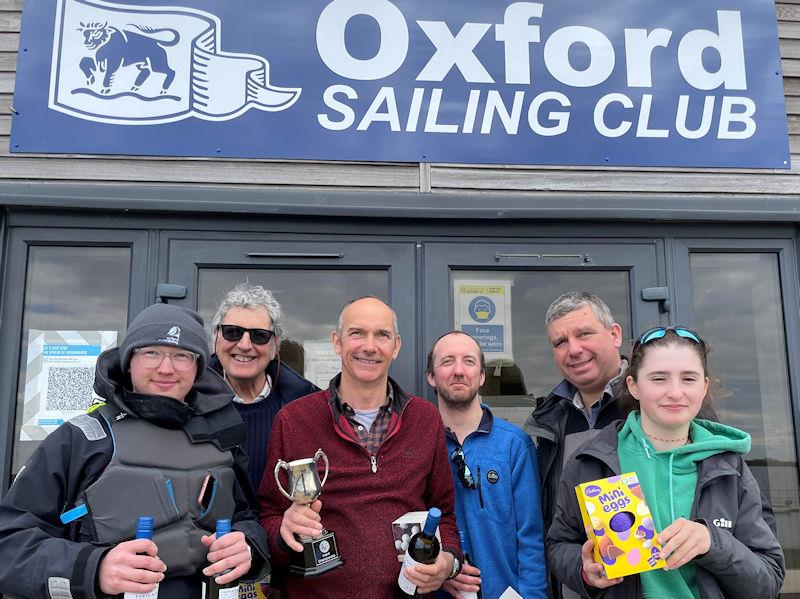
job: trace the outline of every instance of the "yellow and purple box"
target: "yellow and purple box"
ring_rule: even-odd
[[[594,558],[597,563],[603,563],[607,578],[615,578],[665,567],[665,562],[660,556],[661,547],[657,541],[655,528],[651,513],[644,499],[637,475],[632,472],[616,476],[580,484],[575,488],[585,528],[594,540]]]

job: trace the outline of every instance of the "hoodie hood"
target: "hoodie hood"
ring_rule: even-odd
[[[243,442],[246,428],[232,403],[233,393],[223,379],[208,367],[200,371],[190,392],[183,403],[165,396],[140,394],[132,391],[130,377],[121,367],[121,358],[119,348],[112,348],[99,355],[95,370],[94,390],[104,400],[121,411],[149,421],[166,428],[183,429],[193,442],[213,441],[220,449],[229,449]]]
[[[643,432],[641,426],[641,417],[638,410],[630,413],[623,427],[619,433],[620,446],[624,445],[626,449],[642,456],[649,458],[653,455],[666,456],[673,456],[673,467],[696,469],[691,464],[721,452],[728,451],[744,455],[750,451],[751,443],[751,438],[749,434],[736,428],[708,420],[694,419],[690,424],[689,434],[691,443],[668,450],[658,452]]]
[[[145,397],[141,394],[133,393],[129,374],[121,369],[121,358],[119,348],[113,348],[104,352],[99,356],[96,366],[94,389],[96,393],[107,401],[126,411],[136,413],[131,407],[125,403],[124,395]],[[202,368],[199,372],[190,392],[185,399],[185,403],[190,406],[195,415],[203,415],[218,410],[231,401],[233,393],[223,379],[216,373],[208,368]],[[153,395],[148,397],[158,398],[163,396]],[[165,398],[175,401],[171,398]]]

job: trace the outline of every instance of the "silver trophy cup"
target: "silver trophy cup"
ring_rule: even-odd
[[[309,505],[320,496],[329,472],[329,460],[320,447],[313,457],[291,461],[278,460],[274,470],[274,474],[277,486],[281,493],[291,501],[304,505]],[[303,552],[292,552],[289,568],[291,574],[307,577],[316,576],[344,564],[339,555],[334,532],[325,529],[317,536],[295,535],[303,546]],[[286,469],[288,480],[288,491],[283,487],[279,478],[279,472]],[[319,477],[317,463],[321,458],[325,464],[325,471],[321,481]]]

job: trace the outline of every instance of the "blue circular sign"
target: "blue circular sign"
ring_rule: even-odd
[[[468,307],[468,312],[472,319],[480,323],[485,323],[490,321],[494,318],[496,311],[495,303],[489,298],[485,296],[477,296],[472,299]]]

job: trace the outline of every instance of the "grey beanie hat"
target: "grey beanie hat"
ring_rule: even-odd
[[[198,375],[203,371],[209,359],[209,350],[206,342],[203,319],[197,312],[188,309],[167,304],[155,304],[146,308],[135,317],[128,328],[125,338],[119,347],[122,371],[129,371],[132,354],[135,348],[158,345],[179,347],[199,354],[197,371]]]

